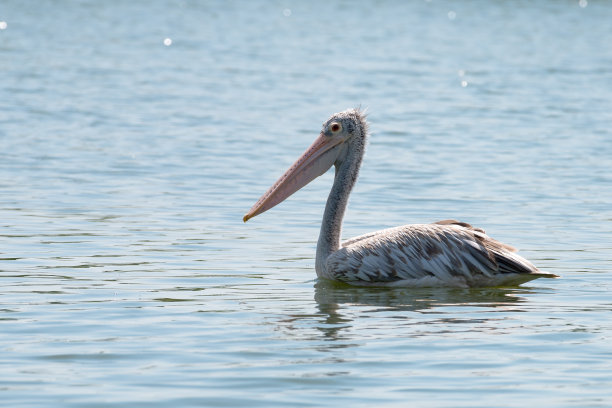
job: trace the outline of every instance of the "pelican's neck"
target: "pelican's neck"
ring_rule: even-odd
[[[325,262],[328,256],[339,249],[342,222],[347,205],[350,193],[357,179],[364,151],[363,144],[355,146],[350,146],[345,159],[340,163],[335,163],[335,176],[333,185],[329,194],[324,213],[317,246],[316,261],[315,268],[318,276],[325,276]]]

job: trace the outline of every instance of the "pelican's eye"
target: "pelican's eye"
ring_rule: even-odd
[[[341,123],[335,122],[331,124],[330,127],[331,132],[335,134],[341,131],[342,129]]]

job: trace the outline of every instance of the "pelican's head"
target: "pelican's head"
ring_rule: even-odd
[[[255,204],[243,218],[244,223],[255,216],[264,212],[280,203],[317,177],[323,174],[333,165],[337,166],[342,163],[353,148],[363,151],[368,133],[368,128],[364,112],[358,109],[350,109],[333,115],[324,122],[320,134],[312,144],[297,160],[268,190]]]

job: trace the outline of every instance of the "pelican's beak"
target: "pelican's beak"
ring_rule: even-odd
[[[268,190],[255,204],[243,218],[244,222],[255,216],[264,212],[283,201],[317,177],[325,173],[334,163],[338,156],[343,139],[329,137],[321,133],[313,143],[297,160]]]

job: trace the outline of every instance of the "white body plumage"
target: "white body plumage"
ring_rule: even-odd
[[[483,231],[453,220],[448,220],[433,224],[416,224],[386,229],[356,237],[342,243],[341,248],[329,255],[325,261],[324,266],[318,273],[321,277],[360,286],[394,286],[427,287],[437,286],[470,287],[517,285],[545,275],[541,273],[528,261],[515,253],[514,249],[487,236]]]

